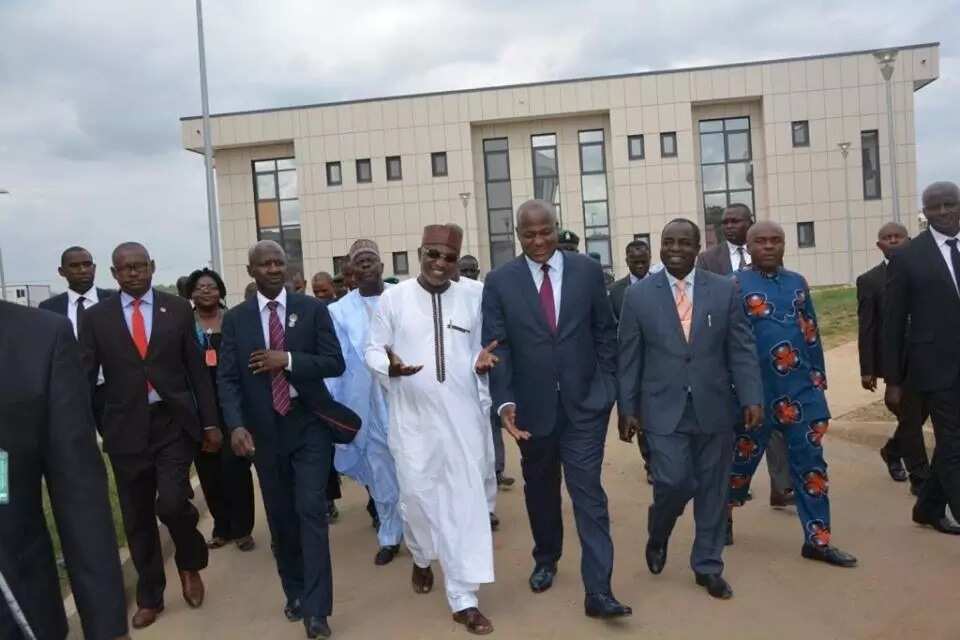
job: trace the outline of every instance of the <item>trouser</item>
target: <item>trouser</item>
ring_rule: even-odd
[[[561,480],[565,474],[568,493],[571,498],[582,551],[581,572],[586,592],[591,595],[609,593],[613,564],[613,544],[611,540],[607,498],[601,483],[601,472],[608,414],[599,417],[595,422],[576,424],[569,420],[562,405],[558,401],[557,422],[553,431],[547,435],[519,441],[526,505],[534,541],[533,556],[537,565],[556,563],[562,555],[563,529],[561,506]]]
[[[774,430],[781,431],[786,441],[790,471],[796,498],[797,511],[802,527],[805,542],[816,545],[828,545],[831,537],[827,466],[823,456],[822,439],[829,425],[828,419],[804,421],[785,425],[768,421],[758,428],[748,431],[741,425],[737,425],[732,468],[730,476],[730,503],[736,506],[744,504],[752,477]]]
[[[399,492],[396,468],[393,457],[386,444],[372,438],[367,443],[366,455],[372,475],[371,485],[367,487],[371,499],[374,503],[376,513],[380,523],[377,532],[378,542],[381,547],[397,545],[401,542],[403,531],[403,523],[399,505]]]
[[[927,404],[923,396],[908,386],[904,386],[896,430],[884,447],[885,454],[890,458],[902,460],[912,482],[921,483],[930,478],[930,467],[922,430],[922,426],[929,416]]]
[[[253,528],[255,515],[253,481],[249,460],[235,456],[228,438],[226,438],[220,451],[216,453],[198,452],[194,462],[206,502],[214,521],[212,536],[226,540],[236,540],[250,535]]]
[[[650,449],[646,439],[646,435],[644,431],[638,431],[636,437],[639,451],[644,464],[644,468],[648,473],[650,470]]]
[[[505,468],[505,451],[501,421],[494,406],[491,410],[491,424],[495,457],[495,471],[498,475],[504,472]]]
[[[945,514],[945,508],[948,503],[954,517],[960,518],[960,376],[951,389],[924,394],[935,435],[935,446],[929,480],[924,484],[917,502],[917,510],[930,518],[942,518]]]
[[[177,424],[165,403],[161,402],[149,407],[150,430],[148,450],[134,454],[110,454],[110,460],[114,472],[128,546],[138,576],[136,600],[139,607],[155,609],[163,606],[165,584],[164,562],[157,522],[158,518],[168,529],[175,546],[175,562],[180,571],[199,571],[207,566],[208,552],[204,539],[197,528],[199,513],[189,500],[193,497],[188,471],[197,451],[198,443]]]
[[[678,519],[691,498],[694,504],[695,536],[690,558],[691,569],[698,574],[721,574],[724,567],[722,553],[724,548],[727,498],[727,479],[730,467],[730,451],[733,440],[732,430],[720,432],[703,432],[689,396],[680,421],[674,433],[664,434],[646,433],[653,479],[653,501],[648,514],[648,532],[651,542],[658,545],[666,544]]]
[[[783,435],[775,429],[770,435],[767,445],[766,452],[767,468],[770,480],[771,493],[777,493],[781,494],[792,487],[788,457],[786,445]]]
[[[326,499],[329,501],[334,501],[342,498],[340,474],[336,471],[335,467],[331,465],[326,488]],[[332,448],[331,456],[335,455]]]
[[[274,553],[281,582],[287,601],[291,603],[299,599],[304,616],[329,616],[332,611],[333,590],[328,530],[326,493],[332,456],[332,440],[329,429],[295,400],[287,416],[275,415],[275,425],[264,425],[274,430],[278,440],[274,450],[258,449],[255,462],[266,512],[274,544]]]
[[[447,601],[452,612],[457,612],[469,608],[478,606],[478,598],[479,584],[464,582],[448,577],[445,573],[444,584]],[[414,545],[409,548],[413,556],[414,564],[421,568],[428,568],[432,565],[430,559],[423,557],[418,546]]]

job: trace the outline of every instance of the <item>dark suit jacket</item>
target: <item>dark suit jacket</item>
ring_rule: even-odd
[[[882,346],[884,297],[886,282],[886,263],[881,263],[860,276],[856,279],[858,323],[858,346],[861,376],[871,375],[882,378],[884,374]]]
[[[700,426],[707,432],[730,430],[743,418],[738,408],[763,404],[762,386],[754,337],[741,305],[735,281],[697,268],[694,277],[692,324],[690,342],[684,338],[672,291],[665,270],[650,276],[628,290],[622,311],[619,332],[618,380],[619,384],[618,409],[621,415],[641,416],[644,430],[658,434],[671,434],[678,425],[690,394]]]
[[[145,451],[148,447],[150,423],[147,396],[147,385],[149,381],[169,407],[177,424],[199,443],[202,439],[203,427],[218,425],[219,421],[212,383],[196,342],[194,314],[189,303],[180,297],[164,293],[155,289],[151,333],[146,357],[141,359],[124,318],[121,295],[114,295],[92,307],[87,313],[80,337],[84,364],[92,389],[99,369],[102,365],[105,382],[103,386],[104,408],[102,423],[104,450],[112,454],[133,454]]]
[[[498,339],[499,345],[495,352],[501,361],[489,375],[494,410],[508,402],[516,402],[517,424],[534,435],[541,436],[551,433],[556,423],[557,390],[568,418],[575,422],[601,421],[604,427],[616,396],[616,330],[600,264],[584,255],[563,251],[564,262],[557,335],[551,334],[539,303],[539,296],[526,260],[522,255],[489,273],[484,281],[483,300],[483,344]]]
[[[960,368],[960,298],[944,259],[930,231],[926,229],[893,255],[888,265],[883,322],[883,351],[884,377],[888,384],[902,385],[906,381],[917,391],[924,393],[946,390],[956,383]],[[902,362],[909,362],[907,373],[897,365]]]
[[[728,243],[725,240],[698,255],[696,266],[698,270],[702,270],[721,275],[729,275],[733,272]]]
[[[630,275],[627,276],[613,283],[608,290],[609,300],[615,320],[619,322],[620,315],[625,293],[630,285]]]
[[[9,504],[0,504],[0,568],[36,637],[45,639],[64,638],[67,630],[56,565],[41,503],[41,482],[47,483],[72,586],[86,639],[114,638],[126,633],[126,607],[117,546],[107,492],[107,477],[96,441],[87,388],[71,326],[65,318],[0,301],[0,356],[7,370],[0,378],[0,448],[9,454]],[[0,594],[0,639],[22,637]]]
[[[258,458],[262,453],[275,451],[277,439],[270,378],[267,374],[254,375],[248,366],[250,354],[256,350],[265,348],[258,299],[254,297],[232,308],[224,315],[218,371],[218,391],[227,430],[243,426],[254,436]],[[287,293],[285,341],[287,351],[292,354],[292,369],[285,374],[298,393],[298,398],[308,410],[324,409],[332,400],[323,379],[341,376],[345,368],[342,352],[326,305],[317,299],[300,294]],[[293,314],[297,320],[290,327]]]
[[[67,314],[68,296],[67,292],[63,292],[44,301],[39,304],[39,308],[66,316]],[[117,292],[115,290],[96,288],[98,299],[98,303],[113,295]]]

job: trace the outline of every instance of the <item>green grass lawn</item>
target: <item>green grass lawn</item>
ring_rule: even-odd
[[[826,349],[832,348],[849,341],[857,339],[857,313],[856,288],[847,286],[813,287],[812,295],[819,323],[822,339]]]

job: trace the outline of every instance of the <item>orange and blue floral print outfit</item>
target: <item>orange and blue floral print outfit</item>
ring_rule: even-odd
[[[798,513],[802,524],[805,541],[817,545],[829,544],[830,537],[830,517],[827,466],[823,456],[822,441],[829,425],[830,415],[825,395],[826,379],[823,348],[820,339],[815,311],[805,279],[798,273],[781,269],[774,274],[764,274],[758,271],[743,271],[736,274],[744,312],[749,320],[755,336],[764,389],[764,421],[761,427],[748,431],[741,425],[737,427],[730,483],[730,502],[739,506],[746,500],[751,480],[774,429],[780,430],[785,436]]]

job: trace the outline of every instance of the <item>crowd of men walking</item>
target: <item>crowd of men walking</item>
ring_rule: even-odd
[[[226,288],[218,273],[202,268],[181,280],[179,297],[153,287],[154,261],[141,243],[122,242],[110,257],[119,292],[96,288],[94,258],[80,246],[64,250],[59,271],[70,288],[35,311],[0,302],[0,353],[12,372],[0,387],[0,638],[62,638],[67,634],[54,557],[41,506],[41,480],[48,488],[85,637],[103,639],[127,636],[126,607],[97,432],[113,470],[128,544],[138,578],[133,628],[149,627],[164,612],[165,575],[157,519],[171,532],[183,599],[190,608],[202,607],[209,551],[233,544],[243,552],[255,549],[252,463],[260,486],[288,621],[302,621],[308,638],[330,637],[333,591],[328,524],[335,519],[340,473],[365,486],[377,538],[376,565],[391,563],[404,543],[412,556],[411,587],[420,595],[434,589],[433,562],[439,562],[452,618],[476,635],[494,631],[479,605],[479,585],[494,582],[493,543],[497,489],[514,483],[504,473],[502,429],[518,443],[533,546],[529,589],[540,594],[552,586],[562,554],[561,482],[565,479],[580,542],[585,615],[607,619],[632,615],[611,591],[614,551],[601,472],[609,418],[616,404],[620,440],[637,440],[653,492],[645,554],[651,573],[663,572],[674,524],[692,500],[696,534],[689,562],[695,582],[716,599],[734,596],[724,573],[723,549],[733,543],[733,509],[749,501],[752,475],[767,452],[774,508],[796,504],[803,558],[841,567],[855,567],[857,558],[833,545],[827,468],[822,445],[830,421],[824,353],[810,289],[803,275],[784,268],[785,234],[775,221],[754,221],[748,206],[732,203],[722,215],[724,241],[703,253],[700,227],[688,219],[672,219],[660,234],[660,263],[651,269],[650,247],[638,240],[625,248],[629,275],[610,284],[598,260],[561,246],[553,205],[532,199],[517,210],[516,231],[523,254],[479,280],[479,262],[461,253],[464,232],[454,224],[427,225],[422,232],[419,276],[399,283],[385,282],[379,247],[367,238],[353,242],[344,274],[315,274],[310,297],[302,274],[289,274],[284,248],[269,240],[250,247],[247,271],[253,281],[242,303],[226,311]],[[945,511],[960,515],[960,189],[946,182],[929,185],[922,197],[929,228],[912,241],[899,223],[884,224],[877,239],[884,261],[857,280],[862,386],[872,391],[883,378],[886,404],[898,417],[898,428],[880,453],[894,481],[908,481],[918,498],[911,518],[946,534],[960,533]],[[189,479],[194,464],[215,524],[209,540],[201,535]],[[930,416],[937,446],[928,462],[921,427]]]

